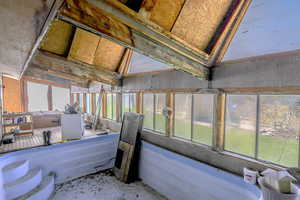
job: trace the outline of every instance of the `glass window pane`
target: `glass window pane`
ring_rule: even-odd
[[[137,94],[134,93],[130,94],[130,112],[136,112],[136,95]]]
[[[226,125],[225,134],[225,149],[230,151],[249,156],[254,157],[255,149],[256,122],[256,95],[228,95],[227,98],[226,114],[226,118],[225,127]]]
[[[129,96],[130,94],[127,93],[123,93],[122,96],[122,117],[125,112],[130,112]]]
[[[296,106],[300,101],[300,96],[294,95],[261,95],[260,98],[260,122],[258,154],[258,158],[262,160],[266,160],[275,163],[291,167],[298,167],[298,153],[299,119],[297,112]]]
[[[70,89],[66,88],[64,88],[52,86],[52,98],[53,110],[55,110],[64,111],[67,104],[70,104]]]
[[[194,100],[193,115],[193,136],[192,140],[195,142],[204,143],[202,144],[212,145],[213,128],[213,113],[214,95],[206,94],[194,94],[193,96]]]
[[[143,125],[145,129],[146,128],[153,130],[154,129],[153,124],[154,106],[154,95],[149,93],[145,93],[143,97],[143,107],[144,121]]]
[[[112,119],[115,120],[116,120],[116,94],[114,94],[116,93],[112,94],[112,116],[113,114]]]
[[[155,94],[155,124],[155,130],[160,132],[165,133],[166,124],[166,120],[164,115],[163,114],[163,110],[166,105],[166,95],[164,94]]]
[[[28,109],[30,112],[37,111],[48,111],[48,85],[41,84],[32,82],[27,82],[28,102]]]
[[[108,94],[106,95],[107,99],[107,106],[106,104],[107,108],[106,106],[107,112],[107,118],[112,119],[113,117],[112,102],[112,94]]]
[[[91,94],[87,93],[86,96],[86,112],[90,114],[91,114]]]
[[[79,96],[79,104],[81,112],[83,112],[83,93],[80,93]]]
[[[191,94],[176,94],[175,97],[175,106],[174,110],[175,114],[174,129],[174,136],[184,138],[190,140],[191,140]]]

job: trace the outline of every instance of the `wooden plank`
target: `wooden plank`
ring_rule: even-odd
[[[116,120],[117,122],[121,122],[122,120],[122,93],[118,93],[120,92],[116,93]]]
[[[224,150],[224,146],[225,128],[225,119],[226,95],[225,93],[221,93],[214,96],[214,116],[213,135],[213,148],[216,150],[220,151]]]
[[[133,31],[133,37],[135,44],[135,45],[144,55],[149,56],[155,59],[165,63],[166,60],[171,61],[171,63],[166,63],[170,66],[178,70],[181,70],[189,73],[201,79],[208,79],[208,68],[205,67],[197,62],[194,61],[186,57],[167,47],[158,45],[155,41],[149,39],[137,32]]]
[[[95,113],[96,109],[96,99],[95,101],[96,97],[96,94],[95,93],[91,93],[91,108],[93,116],[96,112]]]
[[[28,77],[32,78],[36,80],[44,80],[57,83],[57,84],[68,85],[72,85],[80,87],[87,88],[88,86],[88,80],[82,78],[78,76],[74,76],[66,73],[59,72],[57,71],[44,69],[44,68],[37,65],[35,65],[31,64],[27,69],[23,77]]]
[[[103,118],[107,118],[107,93],[105,92],[103,92],[102,101],[102,116]]]
[[[97,8],[89,9],[91,8],[85,0],[81,1],[71,0],[67,0],[67,5],[61,10],[60,15],[62,20],[67,20],[71,23],[73,22],[67,19],[69,18],[91,27],[96,30],[104,34],[115,38],[125,43],[125,44],[132,45],[132,42],[130,36],[130,32],[129,28],[125,25],[110,17],[106,15]],[[82,10],[88,11],[83,13]],[[63,18],[62,16],[66,17],[68,18]]]
[[[95,81],[101,82],[104,83],[111,85],[120,85],[120,78],[117,73],[112,72],[108,70],[96,68],[94,65],[90,65],[78,62],[79,63],[71,62],[65,58],[49,53],[39,51],[37,55],[33,61],[34,64],[43,68],[43,69],[51,71],[53,73],[57,72],[58,73],[64,74],[68,74],[75,77],[79,77],[84,80]]]
[[[85,93],[83,93],[83,113],[86,113],[87,111],[87,103],[89,102],[85,101],[88,99],[86,98],[87,94]]]
[[[131,49],[126,49],[124,53],[120,64],[118,69],[118,73],[122,76],[126,75],[128,72],[129,68],[129,64],[130,64],[133,52]]]
[[[139,13],[143,18],[151,20],[151,21],[160,26],[165,30],[170,31],[178,16],[185,1],[186,0],[144,0],[141,7],[139,11]]]
[[[167,120],[166,132],[166,136],[168,137],[172,137],[173,136],[174,124],[174,100],[175,96],[174,96],[175,94],[171,92],[168,92],[166,96],[166,106],[171,110],[171,114]]]
[[[140,114],[144,113],[143,112],[143,94],[142,92],[138,92],[137,94],[136,92],[136,112]]]
[[[51,85],[48,85],[47,99],[48,101],[48,110],[51,111],[53,110],[52,93],[52,89]]]
[[[190,44],[204,51],[213,37],[218,27],[221,23],[227,12],[233,0],[202,0],[200,3],[199,0],[187,0],[181,11],[181,12],[171,32]]]
[[[157,70],[155,71],[143,72],[135,73],[125,74],[123,77],[129,78],[136,77],[144,76],[149,75],[153,75],[162,73],[167,72],[172,72],[176,71],[176,70],[172,68],[170,69]]]
[[[76,28],[76,30],[73,41],[71,47],[68,57],[68,59],[73,60],[77,60],[86,63],[90,64],[94,64],[94,56],[97,49],[100,38],[99,36],[81,29],[80,28]]]
[[[64,57],[68,55],[69,49],[70,48],[75,29],[71,24],[55,19],[50,26],[48,31],[44,37],[40,45],[40,49],[44,50],[60,55],[64,56]]]
[[[101,38],[99,41],[97,49],[94,56],[94,63],[96,66],[100,66],[112,71],[116,71],[120,63],[125,50],[125,47],[122,46],[114,42],[104,38]]]

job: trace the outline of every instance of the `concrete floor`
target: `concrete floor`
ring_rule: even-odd
[[[104,172],[86,176],[81,178],[79,178],[56,186],[56,193],[53,200],[167,200],[155,191],[142,183],[143,182],[137,182],[129,184],[125,184],[119,181],[112,175],[108,172]]]

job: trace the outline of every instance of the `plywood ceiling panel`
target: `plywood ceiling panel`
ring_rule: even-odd
[[[94,62],[94,56],[97,49],[100,38],[99,36],[89,32],[83,30],[77,27],[74,37],[71,48],[69,54],[68,59],[81,61],[89,64],[93,64]]]
[[[141,8],[139,13],[145,18],[148,18],[153,22],[159,25],[166,30],[170,31],[177,18],[177,17],[180,12],[185,0],[144,0],[144,1]]]
[[[192,45],[203,51],[205,50],[212,38],[218,27],[221,23],[223,19],[226,15],[230,7],[233,0],[187,0],[181,11],[175,24],[171,32],[187,42]]]
[[[75,29],[71,24],[58,20],[54,20],[49,28],[49,29],[46,35],[41,44],[40,49],[48,51],[59,55],[66,56],[68,53],[71,44]]]
[[[116,43],[104,38],[101,38],[99,42],[98,47],[95,54],[94,59],[94,63],[96,66],[100,66],[110,70],[115,72],[118,67],[124,53],[125,47],[122,46]]]

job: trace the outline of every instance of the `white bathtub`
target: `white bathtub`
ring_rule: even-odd
[[[178,154],[166,150],[145,142],[143,142],[142,147],[140,163],[140,169],[139,174],[144,183],[150,186],[171,200],[257,200],[262,199],[260,190],[256,186],[245,183],[241,177],[232,174],[193,160]]]

